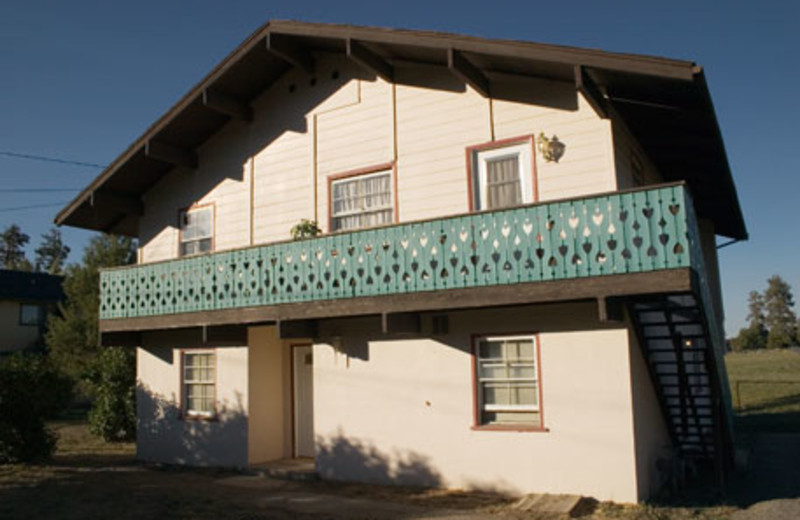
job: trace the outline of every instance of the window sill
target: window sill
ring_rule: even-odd
[[[179,420],[189,422],[218,422],[219,420],[217,414],[211,415],[182,414],[179,416]]]
[[[510,425],[473,425],[470,430],[477,431],[494,431],[517,432],[532,432],[546,433],[550,431],[548,428],[540,426]]]

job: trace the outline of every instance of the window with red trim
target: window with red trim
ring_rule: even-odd
[[[212,206],[206,206],[183,211],[180,213],[180,256],[189,256],[209,252],[213,249],[213,227],[214,215]]]
[[[387,170],[333,180],[331,184],[331,223],[332,231],[354,230],[393,223],[394,213],[392,183],[392,170]]]
[[[472,150],[471,155],[473,178],[474,207],[478,210],[497,209],[511,207],[533,202],[532,147],[529,139],[521,143],[495,147],[480,147]]]
[[[535,336],[485,336],[477,337],[474,344],[477,417],[479,425],[537,427],[541,427],[541,421],[537,359],[537,342]]]

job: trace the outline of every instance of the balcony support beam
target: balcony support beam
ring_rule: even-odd
[[[617,323],[623,321],[623,307],[618,298],[611,298],[602,296],[597,298],[598,312],[598,320],[603,323]]]
[[[420,314],[415,312],[407,313],[395,313],[391,314],[385,312],[381,314],[381,329],[383,334],[419,334],[421,331],[421,321]]]
[[[619,298],[629,296],[689,292],[693,290],[692,271],[689,267],[644,272],[552,281],[445,290],[292,303],[275,305],[129,318],[105,319],[100,321],[100,332],[175,329],[201,325],[251,324],[282,321],[284,329],[291,320],[313,320],[354,316],[423,312],[527,305],[571,301],[593,301],[600,297]]]
[[[316,320],[282,320],[278,319],[276,323],[277,332],[280,339],[297,339],[301,338],[306,339],[312,339],[318,337],[318,325]]]

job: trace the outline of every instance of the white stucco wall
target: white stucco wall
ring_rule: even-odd
[[[247,431],[248,389],[248,350],[246,346],[216,348],[216,392],[217,415],[211,420],[188,419],[181,416],[181,350],[170,346],[166,340],[137,349],[137,411],[138,417],[137,440],[137,457],[142,460],[191,465],[210,466],[245,466],[248,461]]]
[[[544,306],[493,312],[468,311],[451,315],[449,335],[435,338],[380,337],[373,322],[353,320],[326,325],[321,335],[342,338],[315,344],[314,389],[318,468],[324,478],[485,489],[513,492],[575,493],[622,502],[636,502],[639,497],[636,468],[628,331],[623,327],[604,328],[595,321],[596,309],[593,304]],[[473,429],[473,370],[470,352],[471,334],[536,331],[540,334],[544,426],[547,432],[486,431]]]

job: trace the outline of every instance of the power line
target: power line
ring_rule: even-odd
[[[106,168],[106,166],[94,163],[83,162],[38,155],[17,153],[16,152],[4,151],[0,150],[0,155],[16,158],[63,164],[86,167],[102,169]]]
[[[61,202],[59,203],[54,203],[33,205],[12,207],[10,208],[0,208],[0,213],[4,213],[18,211],[50,207],[60,206],[64,206],[68,202]]]
[[[0,188],[0,193],[27,193],[50,192],[75,192],[81,190],[78,188]]]

